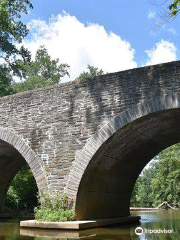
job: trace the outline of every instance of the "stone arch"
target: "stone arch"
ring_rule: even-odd
[[[34,151],[26,144],[24,139],[17,134],[13,130],[6,128],[4,128],[0,127],[0,151],[2,160],[1,163],[5,172],[0,174],[4,175],[4,180],[1,179],[0,186],[1,188],[0,205],[3,205],[5,201],[6,193],[15,175],[21,167],[25,161],[26,161],[31,169],[37,184],[39,191],[46,191],[48,190],[48,186],[45,174],[41,165],[40,161]],[[11,156],[6,153],[6,151],[12,151]],[[13,158],[13,161],[9,163],[8,158]],[[3,148],[2,153],[1,151],[1,147]],[[11,168],[11,172],[10,170],[9,168]]]
[[[82,179],[84,179],[88,169],[93,160],[93,159],[97,159],[96,164],[100,164],[102,162],[102,158],[98,163],[98,157],[100,160],[103,151],[102,147],[106,147],[116,134],[116,136],[121,129],[131,129],[132,123],[142,121],[150,116],[155,119],[156,117],[165,116],[169,114],[173,110],[180,109],[180,95],[171,93],[166,93],[155,97],[157,98],[150,99],[136,105],[134,105],[129,109],[120,113],[119,115],[113,118],[106,124],[101,127],[95,134],[86,144],[81,151],[77,151],[75,156],[75,160],[71,171],[69,177],[67,185],[65,190],[69,198],[73,199],[77,205],[75,207],[78,219],[85,219],[96,218],[96,213],[95,215],[87,213],[83,210],[81,212],[79,205],[83,205],[83,201],[80,201],[79,202],[78,196],[82,183]],[[97,218],[112,217],[117,217],[116,214],[113,215],[103,214],[103,209],[100,211],[95,207],[94,211],[97,212]],[[158,146],[151,159],[162,150],[167,147],[169,143],[161,146]],[[129,215],[129,210],[126,205],[124,207],[125,211],[122,211],[122,216]],[[179,111],[178,113],[173,112],[175,118],[180,121],[180,115]],[[136,175],[140,173],[144,166],[144,165],[138,168]],[[171,141],[176,143],[176,141],[180,141],[180,139],[175,139]],[[143,136],[142,132],[139,134]],[[152,141],[153,143],[153,139],[148,139]],[[113,157],[111,160],[115,160]],[[133,180],[135,181],[137,177]],[[134,185],[130,187],[132,188]],[[85,197],[84,201],[86,201]]]

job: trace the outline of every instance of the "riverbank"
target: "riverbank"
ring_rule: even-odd
[[[161,210],[158,208],[150,208],[136,207],[130,207],[130,211],[148,211]]]

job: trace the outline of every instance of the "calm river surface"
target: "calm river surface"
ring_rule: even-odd
[[[85,230],[78,232],[72,231],[66,232],[68,231],[41,230],[37,230],[23,229],[19,227],[19,221],[21,220],[15,219],[8,220],[0,219],[0,240],[18,240],[22,239],[27,240],[43,240],[66,239],[82,239],[86,240],[90,239],[95,240],[117,240],[115,239],[124,240],[136,240],[134,239],[143,240],[180,240],[180,210],[173,210],[161,210],[159,211],[146,211],[134,212],[132,213],[141,216],[141,222],[131,225],[117,226],[109,228],[101,228],[97,229]],[[135,234],[135,229],[140,226],[144,232],[150,230],[165,230],[173,230],[173,233],[144,233],[139,236]]]

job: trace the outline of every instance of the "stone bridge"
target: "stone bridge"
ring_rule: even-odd
[[[167,147],[180,141],[180,61],[108,74],[92,79],[80,80],[0,98],[0,204],[2,209],[4,204],[7,191],[14,177],[22,166],[27,162],[33,172],[39,191],[55,191],[66,192],[69,198],[74,200],[77,219],[107,218],[125,216],[129,215],[129,203],[133,187],[137,178],[144,167],[154,156]]]

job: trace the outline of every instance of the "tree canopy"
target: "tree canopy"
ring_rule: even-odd
[[[21,82],[17,83],[14,83],[13,86],[15,92],[21,92],[34,89],[52,85],[60,82],[61,78],[68,74],[69,77],[69,71],[68,73],[69,66],[70,65],[66,64],[59,63],[59,59],[52,60],[45,47],[41,46],[37,51],[35,56],[35,60],[23,66],[24,75],[25,79]]]
[[[11,85],[12,78],[10,74],[9,75],[8,67],[4,64],[0,64],[0,97],[8,95],[13,93],[13,89]]]
[[[27,164],[23,166],[23,167],[17,174],[13,180],[13,181],[8,191],[6,201],[6,210],[27,210],[32,211],[35,206],[37,206],[37,193],[38,191],[36,183],[33,175],[31,170]]]
[[[81,79],[92,78],[98,76],[100,76],[104,74],[103,70],[95,67],[91,65],[88,65],[87,67],[87,71],[82,72],[77,78],[77,79]]]
[[[0,74],[0,96],[3,96],[12,93],[11,80],[12,82],[12,75],[16,75],[22,78],[23,72],[22,65],[26,62],[30,62],[30,55],[29,51],[22,46],[20,48],[19,46],[22,42],[23,38],[28,34],[28,30],[25,24],[21,20],[21,16],[28,13],[28,9],[33,7],[29,0],[1,0],[0,3],[0,69],[4,72]]]
[[[157,207],[161,202],[167,201],[171,205],[175,207],[180,207],[180,201],[179,203],[180,195],[180,143],[172,146],[161,152],[151,164],[149,168],[145,169],[138,179],[134,188],[132,195],[131,204],[132,206],[147,207]]]
[[[177,15],[180,11],[180,0],[174,0],[173,2],[169,7],[170,12],[170,16],[173,17]]]

